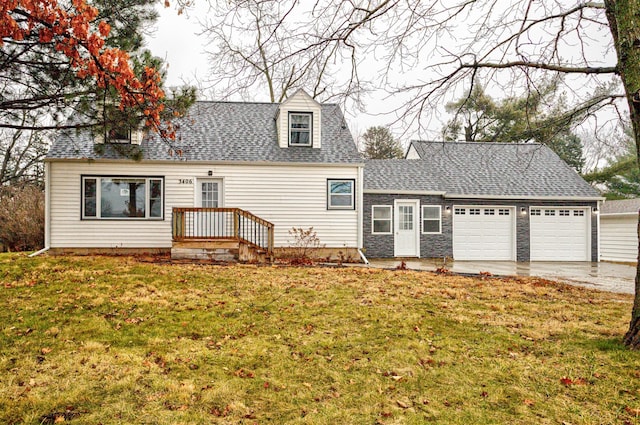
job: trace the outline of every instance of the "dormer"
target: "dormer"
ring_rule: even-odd
[[[123,127],[114,127],[103,133],[96,134],[94,139],[96,144],[101,144],[105,143],[105,134],[106,132],[106,142],[109,143],[125,144],[140,145],[144,135],[142,130],[132,129],[129,127],[121,126]]]
[[[120,110],[113,101],[107,100],[98,102],[98,111],[101,116],[105,117],[105,123],[98,127],[94,136],[94,142],[97,144],[111,143],[112,144],[122,144],[141,145],[144,135],[144,131],[140,128],[139,121],[135,116],[124,110]]]
[[[276,122],[279,146],[282,148],[321,148],[321,105],[302,89],[300,89],[280,104],[276,117]]]

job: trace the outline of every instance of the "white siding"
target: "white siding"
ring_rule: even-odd
[[[417,151],[413,145],[410,145],[405,158],[408,159],[421,159],[420,156]]]
[[[289,112],[310,112],[313,114],[312,129],[312,148],[321,148],[321,105],[317,102],[304,91],[299,90],[280,105],[277,122],[279,147],[284,148],[288,148],[289,139],[288,128],[288,118]],[[292,147],[298,149],[305,147],[298,147]]]
[[[609,261],[636,262],[638,257],[637,216],[634,214],[630,216],[612,216],[602,215],[600,218],[600,251],[602,260]]]
[[[283,165],[211,165],[191,163],[159,164],[129,163],[90,163],[54,162],[50,164],[51,174],[51,248],[116,247],[162,247],[167,248],[171,246],[171,227],[172,207],[194,207],[197,178],[221,178],[223,182],[223,206],[243,208],[275,224],[275,246],[288,246],[293,241],[288,232],[292,227],[314,228],[322,244],[334,248],[358,247],[358,204],[355,210],[326,210],[327,178],[355,179],[357,189],[358,168],[354,166],[339,167],[307,165],[303,166]],[[163,176],[165,180],[165,217],[164,221],[112,220],[81,220],[81,175],[154,176]],[[179,183],[181,179],[191,180],[188,184]]]

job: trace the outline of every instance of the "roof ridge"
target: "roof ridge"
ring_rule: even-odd
[[[476,145],[491,145],[514,146],[545,146],[544,144],[536,142],[489,142],[467,141],[440,141],[418,140],[411,140],[410,143],[427,143],[432,144],[436,143],[441,144],[453,144]]]

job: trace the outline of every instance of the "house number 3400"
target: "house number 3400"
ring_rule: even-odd
[[[181,184],[193,184],[193,179],[178,179],[178,183]]]

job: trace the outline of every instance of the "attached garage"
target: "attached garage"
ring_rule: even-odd
[[[555,153],[546,146],[533,143],[492,143],[412,141],[406,159],[367,160],[364,170],[363,205],[363,244],[368,258],[413,256],[413,257],[479,261],[599,261],[599,214],[593,214],[603,199],[595,188],[585,181]]]
[[[530,261],[591,261],[591,233],[590,208],[544,207],[530,207]]]
[[[499,260],[512,261],[516,259],[515,250],[515,209],[511,207],[483,206],[454,206],[453,225],[453,259],[458,260]]]

